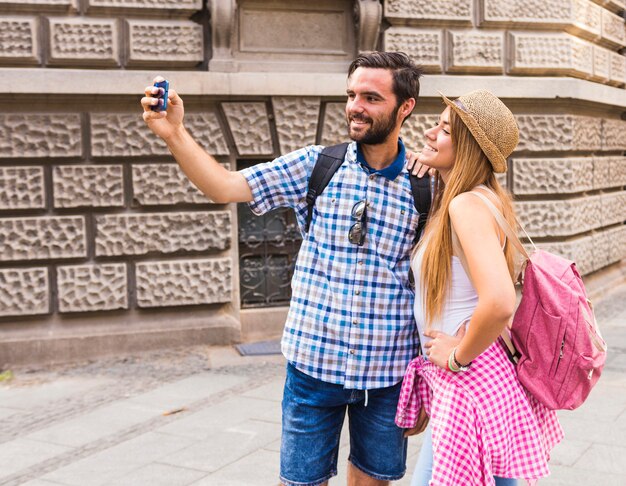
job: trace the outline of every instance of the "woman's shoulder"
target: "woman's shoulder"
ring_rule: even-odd
[[[502,211],[503,204],[497,195],[489,189],[483,186],[478,186],[470,191],[461,193],[454,197],[450,203],[449,210],[451,215],[457,215],[461,216],[467,214],[475,213],[475,211],[483,211],[490,212],[485,203],[477,194],[479,194],[485,197],[500,211]]]

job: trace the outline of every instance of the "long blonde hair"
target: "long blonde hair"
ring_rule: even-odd
[[[437,176],[431,213],[426,228],[427,237],[422,239],[421,244],[425,245],[421,271],[421,290],[426,304],[425,315],[428,329],[433,321],[441,317],[451,284],[451,264],[453,253],[449,207],[452,200],[461,193],[470,191],[478,185],[483,184],[492,190],[499,199],[503,215],[512,227],[515,227],[514,211],[510,195],[498,182],[488,159],[466,126],[454,110],[450,110],[451,141],[455,150],[455,161],[445,185],[439,175]],[[514,279],[514,263],[515,251],[512,245],[506,244],[504,252],[511,279]]]

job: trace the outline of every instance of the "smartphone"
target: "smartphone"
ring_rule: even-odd
[[[169,84],[167,80],[164,80],[159,82],[155,82],[154,85],[155,87],[160,88],[158,93],[152,96],[160,100],[157,105],[151,106],[151,110],[158,112],[167,110],[168,102],[168,98]]]

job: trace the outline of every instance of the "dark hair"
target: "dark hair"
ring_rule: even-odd
[[[419,78],[423,75],[423,68],[412,61],[408,55],[402,52],[393,52],[371,51],[359,55],[351,64],[348,71],[348,79],[358,67],[370,68],[387,69],[392,71],[393,81],[393,91],[397,99],[397,106],[399,106],[405,101],[410,98],[418,99],[420,88]]]

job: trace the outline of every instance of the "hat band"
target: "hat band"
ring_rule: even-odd
[[[469,114],[469,112],[468,110],[462,102],[458,99],[457,99],[453,101],[460,109],[464,111],[464,112]]]

